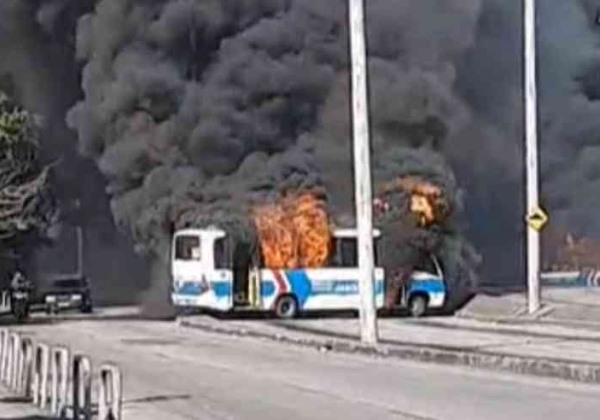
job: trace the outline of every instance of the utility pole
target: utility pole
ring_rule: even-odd
[[[79,199],[75,199],[75,206],[77,214],[76,236],[77,240],[77,265],[76,274],[77,278],[82,278],[84,274],[83,267],[83,254],[84,238],[83,229],[81,225],[81,203]]]
[[[524,0],[524,49],[525,83],[524,91],[525,99],[526,164],[527,211],[529,220],[537,216],[546,218],[539,208],[538,151],[537,103],[536,56],[536,0]],[[540,239],[539,230],[530,223],[527,229],[527,261],[528,295],[528,310],[530,314],[536,313],[540,306]]]
[[[373,234],[371,170],[367,82],[367,68],[364,5],[363,0],[349,0],[349,19],[352,86],[352,113],[356,210],[359,269],[360,315],[361,340],[364,344],[375,346],[378,340],[378,336],[374,294],[374,257]]]

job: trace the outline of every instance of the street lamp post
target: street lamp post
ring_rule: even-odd
[[[363,343],[372,346],[377,344],[378,336],[373,284],[374,274],[374,256],[373,235],[371,170],[367,81],[366,47],[364,5],[363,0],[349,0],[350,51],[351,55],[352,90],[352,112],[355,188],[359,273],[360,309],[360,321],[361,339]]]
[[[539,202],[538,156],[537,109],[536,51],[536,0],[524,0],[524,49],[525,83],[524,91],[525,101],[525,126],[526,148],[526,166],[527,210],[529,219],[540,213]],[[539,232],[531,223],[527,228],[527,267],[528,289],[528,310],[531,315],[540,308],[540,241]]]

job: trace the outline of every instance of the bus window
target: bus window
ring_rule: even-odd
[[[215,241],[214,246],[214,253],[215,269],[231,269],[232,265],[230,255],[229,246],[228,248],[229,243],[228,238],[220,238]]]
[[[199,261],[201,258],[201,245],[199,236],[185,235],[181,235],[176,238],[175,249],[175,259],[178,260],[187,260],[185,261],[194,260]]]
[[[431,256],[427,255],[423,255],[419,260],[418,264],[415,266],[414,270],[416,271],[425,272],[433,274],[437,274],[437,270],[435,266],[431,257]]]
[[[357,246],[355,238],[333,238],[331,249],[331,254],[329,266],[342,268],[343,267],[356,267],[358,263],[357,258]]]
[[[358,265],[357,244],[357,240],[354,238],[344,238],[339,241],[340,246],[340,250],[341,264],[342,267],[357,267]]]
[[[358,267],[358,246],[356,238],[334,238],[332,242],[329,266],[334,267]],[[381,241],[374,239],[374,265],[378,267],[381,250]]]
[[[342,265],[341,261],[340,242],[340,238],[331,237],[329,260],[327,266],[332,267],[341,267]]]
[[[383,255],[383,242],[377,238],[374,238],[374,263],[375,267],[379,267],[381,255]]]

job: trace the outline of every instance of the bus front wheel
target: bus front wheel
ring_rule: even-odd
[[[275,314],[278,318],[283,319],[291,319],[296,317],[298,313],[298,305],[297,301],[294,296],[290,295],[284,295],[279,297],[275,305]]]
[[[420,317],[424,316],[427,310],[428,305],[428,301],[427,297],[421,294],[417,294],[410,297],[408,307],[411,316],[416,317]]]

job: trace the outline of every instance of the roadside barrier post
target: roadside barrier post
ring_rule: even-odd
[[[20,347],[21,345],[19,362],[17,372],[17,385],[16,389],[19,394],[23,394],[28,399],[31,395],[31,385],[33,357],[34,348],[32,340],[29,338],[25,338],[21,340]]]
[[[8,384],[9,388],[13,391],[17,389],[17,385],[22,355],[21,339],[19,335],[15,332],[10,334],[10,345],[9,354],[11,355],[9,365],[9,373]]]
[[[52,381],[51,404],[51,413],[56,416],[60,416],[67,403],[68,379],[69,351],[65,348],[60,347],[52,349],[51,356],[51,377]]]
[[[122,382],[121,373],[116,366],[109,364],[105,364],[100,367],[99,376],[99,384],[98,407],[99,420],[121,420],[122,392]]]
[[[79,354],[74,356],[72,368],[73,380],[72,394],[73,402],[73,415],[74,419],[79,420],[83,414],[83,420],[92,420],[92,397],[91,393],[92,381],[92,367],[89,357]]]
[[[8,373],[8,355],[10,351],[9,346],[9,335],[10,333],[8,329],[0,329],[0,381],[4,384]]]
[[[48,378],[50,359],[50,350],[48,345],[42,343],[38,343],[35,348],[33,362],[33,372],[32,391],[33,401],[35,405],[43,409],[46,408],[48,401]]]

